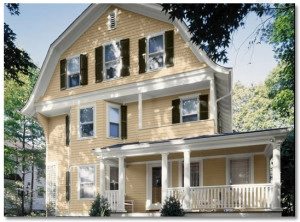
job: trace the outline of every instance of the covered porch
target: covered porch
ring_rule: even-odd
[[[133,213],[159,210],[167,196],[175,196],[181,203],[185,212],[233,212],[237,210],[241,211],[281,211],[280,174],[280,146],[288,131],[287,129],[270,130],[240,133],[221,134],[189,138],[140,143],[122,144],[109,147],[93,149],[93,153],[98,156],[100,167],[100,193],[107,197],[113,212]],[[241,184],[236,183],[230,170],[235,164],[239,164],[238,159],[247,159],[249,170],[246,182]],[[113,165],[118,167],[118,190],[110,190],[106,183],[106,165]],[[129,183],[134,174],[138,175],[138,170],[142,176],[134,181],[145,185],[135,186]],[[265,159],[266,166],[262,169],[256,164],[263,155]],[[263,183],[259,183],[258,175],[261,170],[265,178]],[[197,163],[197,172],[199,182],[195,183],[195,171],[193,163]],[[133,200],[134,207],[126,207],[128,200]],[[221,176],[224,182],[216,182]],[[217,162],[224,162],[218,166]]]

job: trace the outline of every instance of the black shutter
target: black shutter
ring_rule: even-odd
[[[69,201],[70,199],[70,173],[68,170],[66,173],[66,201]]]
[[[139,74],[147,72],[146,71],[146,38],[141,38],[143,39],[139,39]]]
[[[66,59],[64,59],[60,61],[60,88],[61,90],[65,90],[67,88],[66,83],[67,85],[67,76],[66,71],[67,73],[66,68],[67,68],[66,65]]]
[[[103,48],[102,46],[95,48],[95,75],[96,83],[98,82],[102,82],[103,80]]]
[[[66,146],[69,146],[70,140],[70,122],[69,117],[67,114],[65,121],[66,127],[65,131],[66,129]]]
[[[165,32],[165,50],[166,56],[165,61],[166,67],[169,67],[174,66],[174,31],[172,30]]]
[[[87,55],[80,55],[80,84],[83,85],[87,85],[88,83],[88,70],[87,59]]]
[[[172,124],[180,123],[180,99],[175,99],[177,100],[173,100],[172,103],[173,108],[172,111]]]
[[[122,105],[121,108],[121,139],[127,139],[127,106]]]
[[[121,71],[121,76],[129,76],[130,74],[130,69],[129,71],[130,66],[130,62],[129,43],[129,39],[123,39],[125,40],[121,40],[120,43],[121,49],[120,47],[121,53],[122,66]]]
[[[199,105],[200,113],[199,118],[200,120],[204,120],[209,118],[208,113],[209,115],[208,108],[208,95],[200,95],[199,98],[200,102]]]

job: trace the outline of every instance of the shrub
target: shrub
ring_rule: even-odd
[[[89,212],[89,215],[92,216],[97,216],[106,217],[110,216],[111,210],[110,211],[110,206],[108,200],[103,196],[98,194],[95,200],[92,204],[92,206]]]
[[[180,202],[175,197],[169,196],[171,197],[167,197],[165,201],[161,210],[161,216],[184,216],[184,211],[181,206]]]

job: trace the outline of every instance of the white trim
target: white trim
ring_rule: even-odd
[[[161,208],[161,204],[153,204],[152,201],[152,168],[155,167],[162,167],[162,161],[158,162],[160,163],[155,163],[147,164],[146,171],[146,190],[146,210],[159,210]]]
[[[109,31],[113,30],[117,28],[117,9],[114,9],[114,10],[108,13],[108,21],[107,26],[108,24],[108,29]],[[112,15],[114,17],[115,23],[114,21],[114,25],[112,28],[111,19]]]
[[[106,137],[112,139],[121,139],[121,106],[117,104],[110,103],[106,103]],[[119,127],[119,133],[118,131],[119,137],[114,137],[110,136],[110,108],[113,108],[118,109],[119,113],[119,121],[118,123],[119,125],[118,129]]]
[[[88,105],[80,106],[77,108],[77,140],[84,140],[89,139],[96,138],[96,121],[97,123],[96,118],[96,104],[86,104]],[[82,109],[86,109],[89,108],[93,108],[93,136],[85,137],[81,137],[80,126],[80,110]]]

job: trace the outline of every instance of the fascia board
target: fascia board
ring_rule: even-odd
[[[176,140],[170,140],[165,142],[150,144],[152,143],[144,143],[129,145],[125,145],[119,148],[115,148],[109,149],[102,148],[93,149],[92,151],[95,155],[100,156],[104,158],[120,156],[138,156],[158,154],[165,153],[170,153],[183,152],[186,150],[194,151],[197,150],[210,150],[224,148],[224,149],[229,148],[258,145],[265,144],[267,145],[273,143],[274,140],[285,138],[289,130],[287,129],[277,129],[275,130],[256,132],[252,132],[240,134],[235,134],[220,136],[213,137],[188,140],[184,140],[180,139],[180,141]]]

